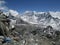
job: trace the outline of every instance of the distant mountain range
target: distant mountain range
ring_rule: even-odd
[[[17,24],[15,23],[20,24],[30,24],[34,25],[41,26],[45,27],[50,25],[51,26],[55,29],[60,29],[59,26],[60,28],[60,19],[53,16],[52,15],[50,12],[38,12],[40,13],[32,11],[31,11],[28,11],[24,12],[24,13],[20,15],[20,14],[13,16],[15,15],[11,13],[13,12],[8,12],[8,14],[11,20],[13,20],[12,23],[13,25],[14,23]]]
[[[43,12],[37,13],[30,11],[26,12],[20,17],[23,19],[23,20],[29,23],[38,25],[43,26],[41,25],[45,26],[49,26],[49,25],[56,29],[59,29],[60,25],[60,19],[58,18],[53,17],[50,13],[51,12]]]

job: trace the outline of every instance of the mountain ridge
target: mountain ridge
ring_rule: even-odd
[[[35,12],[35,11],[26,11],[26,12],[24,12],[23,14],[19,14],[19,13],[17,13],[16,11],[13,11],[12,12],[10,11],[8,12],[8,14],[11,20],[12,20],[12,24],[11,25],[14,23],[15,25],[17,21],[17,24],[31,24],[31,25],[34,25],[37,26],[37,27],[40,26],[40,27],[46,27],[46,26],[49,26],[49,25],[52,26],[54,29],[60,29],[59,27],[60,27],[60,19],[59,18],[53,17],[50,12]],[[24,23],[21,23],[21,21]],[[17,14],[16,13],[17,13]]]

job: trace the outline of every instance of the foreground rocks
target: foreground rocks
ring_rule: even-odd
[[[0,45],[60,45],[60,31],[56,31],[56,30],[54,30],[52,27],[49,26],[45,28],[37,28],[37,27],[28,27],[29,30],[26,29],[26,27],[24,28],[24,26],[22,26],[24,29],[21,28],[18,28],[17,30],[15,29],[11,33],[9,38],[11,39],[11,41],[9,41],[9,42],[7,41],[8,42],[2,43],[2,41],[4,41],[4,36],[0,36]],[[20,29],[18,30],[18,29]],[[17,27],[16,28],[17,28]],[[21,29],[21,30],[20,30]]]

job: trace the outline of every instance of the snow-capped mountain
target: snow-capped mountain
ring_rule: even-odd
[[[6,14],[9,18],[11,20],[10,25],[13,26],[11,25],[22,24],[26,24],[28,23],[22,20],[20,15],[17,11],[13,10],[9,10]]]
[[[42,25],[47,26],[49,25],[56,29],[60,29],[57,27],[60,27],[60,19],[58,18],[53,17],[51,13],[49,12],[39,12],[31,11],[27,11],[23,14],[22,14],[21,18],[25,21],[32,24]]]
[[[58,17],[56,18],[56,16],[54,17],[55,12],[52,14],[52,12],[35,12],[35,11],[26,11],[26,12],[24,12],[23,14],[20,15],[17,11],[11,10],[7,13],[11,21],[11,25],[13,25],[17,23],[17,24],[28,24],[29,23],[29,24],[34,24],[34,25],[44,26],[44,27],[49,26],[49,25],[52,26],[54,29],[60,29],[59,27],[60,27],[60,19]],[[56,14],[57,15],[57,14]]]

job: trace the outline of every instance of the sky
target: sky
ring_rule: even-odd
[[[7,9],[11,9],[15,10],[19,12],[23,12],[27,10],[30,11],[42,11],[46,12],[51,11],[60,11],[60,0],[4,0],[5,2],[4,6],[5,5],[4,7],[6,8],[7,6]]]

